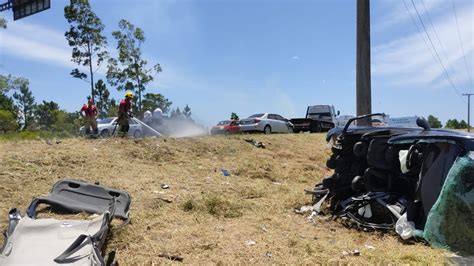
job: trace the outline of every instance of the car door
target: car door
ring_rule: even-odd
[[[237,121],[233,121],[230,123],[229,132],[230,133],[235,134],[233,133],[238,133],[240,129],[239,128],[239,122]]]
[[[278,119],[277,115],[273,114],[269,114],[268,116],[269,122],[270,126],[271,124],[272,132],[280,132],[282,131],[282,127],[280,121]]]
[[[282,115],[277,115],[278,121],[279,119],[279,123],[281,126],[281,131],[279,132],[285,133],[289,132],[288,123],[287,119],[281,116]]]

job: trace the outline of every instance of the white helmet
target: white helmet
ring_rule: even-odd
[[[153,112],[153,117],[157,118],[161,118],[163,115],[163,113],[161,109],[160,108],[156,108]]]

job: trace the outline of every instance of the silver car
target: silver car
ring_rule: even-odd
[[[266,134],[275,133],[288,133],[293,132],[293,124],[287,119],[277,114],[263,113],[255,114],[247,118],[240,121],[240,132],[262,132]]]
[[[98,132],[101,137],[106,137],[111,136],[115,128],[115,134],[117,134],[119,130],[119,126],[117,124],[117,117],[107,117],[109,118],[97,119]],[[130,127],[128,133],[129,136],[133,136],[135,138],[139,138],[143,136],[144,131],[141,124],[135,120],[137,119],[132,117],[129,121],[129,123]],[[80,129],[80,133],[84,135],[85,133],[85,129],[86,128],[82,127]]]

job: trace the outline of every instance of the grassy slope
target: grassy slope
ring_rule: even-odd
[[[292,209],[311,202],[310,198],[304,194],[303,190],[312,186],[330,172],[324,165],[329,153],[323,134],[291,134],[266,136],[260,135],[253,136],[267,145],[267,149],[258,149],[242,140],[247,136],[217,137],[207,137],[191,139],[149,139],[136,141],[118,139],[96,140],[68,139],[59,144],[49,145],[42,141],[0,142],[0,198],[1,229],[6,228],[8,208],[17,207],[24,211],[33,196],[46,193],[59,178],[65,177],[93,181],[128,191],[133,199],[131,211],[132,223],[124,228],[114,228],[107,249],[118,249],[120,262],[124,265],[170,262],[156,256],[161,253],[184,256],[186,263],[260,263],[311,264],[320,262],[365,263],[414,263],[418,262],[441,263],[445,260],[445,252],[420,244],[402,244],[396,236],[362,232],[346,229],[337,222],[320,219],[310,221],[304,216],[294,214]],[[342,251],[358,249],[362,252],[360,257],[343,256]],[[228,169],[233,175],[226,177],[222,175],[221,168]],[[163,183],[169,184],[171,188],[165,191],[159,187]],[[257,243],[251,247],[245,244],[246,239]],[[159,198],[173,199],[173,203],[166,203]],[[376,247],[372,249],[365,248],[366,244]],[[265,256],[265,252],[271,252],[271,257]]]

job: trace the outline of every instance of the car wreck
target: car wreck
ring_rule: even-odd
[[[417,119],[418,128],[349,126],[354,120],[369,119],[377,113],[350,119],[344,128],[338,127],[328,131],[326,139],[331,146],[332,153],[327,162],[327,167],[334,170],[333,174],[326,177],[311,190],[307,192],[313,196],[313,214],[319,212],[322,203],[326,202],[330,213],[341,220],[347,226],[370,230],[395,230],[403,239],[416,238],[423,238],[435,247],[444,247],[463,254],[474,254],[474,236],[472,232],[474,208],[474,135],[466,132],[437,129],[432,129],[424,118]]]

